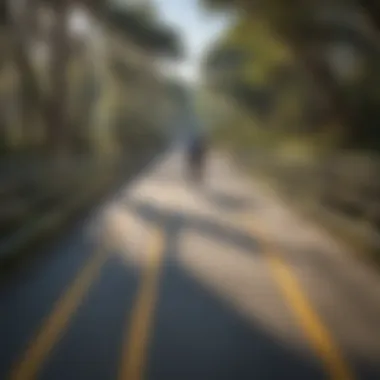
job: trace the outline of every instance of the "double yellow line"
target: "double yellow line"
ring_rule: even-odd
[[[258,237],[267,256],[269,265],[274,278],[282,294],[311,345],[323,364],[328,375],[331,380],[351,380],[355,378],[350,367],[346,362],[338,346],[308,299],[291,268],[286,264],[260,228],[250,225],[250,232]],[[152,232],[146,264],[143,270],[141,284],[131,316],[131,320],[125,335],[118,378],[120,380],[139,380],[143,379],[146,355],[157,296],[164,249],[164,237],[161,230],[157,229]],[[9,380],[33,380],[37,378],[49,354],[62,336],[70,320],[82,301],[107,258],[107,253],[99,249],[85,266],[66,292],[58,301],[50,314],[36,334],[30,345],[10,373]]]
[[[100,271],[107,258],[107,254],[104,249],[99,249],[86,264],[74,281],[54,306],[52,311],[44,321],[24,353],[15,364],[9,375],[9,380],[35,380],[39,375],[47,358],[65,332],[69,323]],[[148,252],[147,261],[142,277],[142,283],[132,313],[132,319],[129,330],[126,335],[122,355],[122,363],[119,375],[120,380],[136,380],[142,378],[145,354],[148,343],[150,329],[157,292],[160,266],[163,255],[163,234],[157,230],[152,233],[153,237],[150,242],[150,248]]]

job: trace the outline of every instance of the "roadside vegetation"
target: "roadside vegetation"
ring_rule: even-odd
[[[166,128],[175,108],[170,84],[160,73],[156,62],[162,57],[175,59],[181,55],[181,46],[175,32],[158,22],[153,6],[116,6],[114,1],[60,1],[28,0],[23,2],[1,1],[0,14],[0,191],[0,259],[11,253],[30,235],[31,226],[41,223],[40,232],[60,226],[51,219],[60,220],[105,192],[122,176],[126,179],[155,154],[164,149],[168,135]]]
[[[247,169],[271,185],[278,193],[302,212],[316,220],[360,254],[380,258],[380,133],[379,128],[380,114],[379,71],[380,57],[379,10],[370,3],[351,1],[310,2],[302,0],[283,2],[277,0],[249,2],[211,0],[202,2],[209,12],[230,12],[234,17],[234,21],[222,37],[212,48],[204,61],[204,85],[201,97],[201,111],[211,125],[215,143],[227,150]],[[212,117],[211,109],[221,110]]]

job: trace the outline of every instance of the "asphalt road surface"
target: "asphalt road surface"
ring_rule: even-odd
[[[223,156],[214,153],[208,165],[204,184],[197,186],[188,182],[184,175],[183,152],[177,147],[159,159],[144,173],[98,209],[88,220],[77,226],[51,250],[14,275],[0,291],[0,378],[15,380],[89,380],[104,379],[137,380],[199,380],[330,379],[335,380],[380,379],[380,278],[372,269],[334,242],[322,231],[296,216],[270,192],[242,174]]]

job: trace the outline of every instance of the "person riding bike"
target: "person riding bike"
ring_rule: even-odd
[[[190,174],[193,179],[201,180],[203,169],[204,169],[206,152],[206,142],[204,136],[198,135],[192,141],[189,148],[189,155],[188,159],[190,168]]]

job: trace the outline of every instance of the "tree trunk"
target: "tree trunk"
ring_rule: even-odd
[[[21,14],[15,16],[13,19],[12,32],[13,30],[14,61],[20,76],[20,82],[21,88],[20,95],[21,125],[24,141],[27,145],[31,142],[30,140],[33,136],[37,113],[42,111],[43,105],[41,90],[37,79],[37,75],[33,67],[28,50],[30,42],[30,36],[32,33],[31,27],[34,22],[36,1],[28,1],[24,9],[21,10]]]
[[[58,153],[63,151],[67,151],[68,147],[68,108],[67,98],[68,94],[67,73],[67,66],[69,58],[69,50],[68,19],[71,1],[67,0],[59,0],[54,3],[53,8],[55,15],[55,22],[51,36],[51,49],[50,78],[51,90],[48,104],[47,119],[49,134],[48,132],[50,147],[54,152]]]

